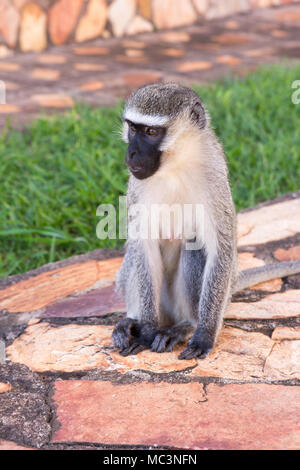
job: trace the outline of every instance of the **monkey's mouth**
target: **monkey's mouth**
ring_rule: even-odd
[[[144,167],[140,166],[138,166],[128,165],[130,172],[138,179],[144,179],[151,175],[149,173]]]
[[[131,172],[134,173],[138,173],[144,170],[144,168],[140,166],[132,166],[130,165],[129,167]]]

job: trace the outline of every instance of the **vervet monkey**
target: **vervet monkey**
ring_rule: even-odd
[[[172,240],[174,234],[168,238],[144,239],[128,238],[126,252],[116,285],[126,299],[127,317],[118,323],[113,332],[113,342],[123,356],[134,354],[148,348],[159,353],[172,350],[175,345],[192,335],[185,349],[179,354],[179,359],[204,358],[212,350],[221,327],[224,313],[233,293],[250,286],[277,277],[282,277],[300,272],[300,261],[280,263],[237,273],[236,215],[228,178],[226,159],[221,146],[210,126],[208,113],[197,94],[189,88],[173,83],[147,85],[138,89],[127,101],[123,116],[123,140],[128,143],[126,162],[131,173],[129,180],[127,196],[128,212],[135,203],[149,208],[154,204],[180,205],[201,205],[204,213],[202,226],[193,219],[187,233],[182,233],[180,239]],[[186,243],[192,240],[197,243],[197,249],[187,249]]]

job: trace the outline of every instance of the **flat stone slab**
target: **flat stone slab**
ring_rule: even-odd
[[[10,361],[24,364],[32,370],[38,372],[66,372],[87,371],[95,369],[105,371],[117,371],[122,374],[140,370],[160,374],[184,371],[189,375],[197,377],[221,377],[225,379],[235,379],[240,381],[300,379],[300,344],[299,333],[295,334],[295,330],[291,328],[285,328],[285,332],[273,333],[274,339],[269,338],[266,334],[245,331],[237,328],[224,327],[214,349],[208,357],[201,360],[179,361],[178,357],[184,346],[178,346],[173,352],[161,354],[154,353],[148,350],[133,356],[124,357],[112,348],[111,339],[113,326],[95,325],[81,325],[71,324],[59,327],[54,327],[45,322],[27,327],[24,333],[7,348],[7,357]]]
[[[203,385],[195,382],[185,384],[155,383],[142,382],[137,384],[123,385],[106,382],[84,381],[73,380],[56,382],[54,396],[60,428],[54,433],[53,442],[99,442],[107,444],[147,445],[160,445],[191,449],[300,449],[299,415],[300,411],[300,388],[296,387],[260,384],[232,385],[209,384],[204,392]]]

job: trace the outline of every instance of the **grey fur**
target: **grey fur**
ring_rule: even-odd
[[[199,136],[199,142],[203,142],[202,152],[193,164],[191,179],[198,175],[205,188],[195,185],[196,199],[205,206],[210,229],[200,241],[201,249],[189,251],[185,249],[184,241],[174,242],[159,240],[150,246],[139,240],[128,240],[126,253],[118,280],[118,287],[126,297],[127,317],[118,324],[113,333],[114,343],[124,355],[135,354],[146,347],[158,352],[169,351],[178,343],[184,341],[188,335],[195,331],[186,348],[180,355],[179,359],[190,359],[194,357],[205,357],[213,347],[222,324],[223,316],[233,293],[249,285],[249,279],[252,284],[275,277],[278,273],[282,276],[291,273],[291,264],[279,264],[282,269],[264,267],[254,271],[250,270],[237,275],[236,216],[229,183],[226,159],[221,146],[209,125],[209,117],[198,95],[188,88],[172,83],[148,85],[137,90],[129,99],[126,105],[124,114],[132,109],[138,115],[167,117],[167,139],[171,142],[167,158],[172,160],[172,155],[181,155],[182,139],[178,147],[168,133],[178,136],[181,132],[181,139],[185,138],[185,129],[192,129],[193,135]],[[128,206],[138,202],[148,180],[140,181],[131,175],[128,187]],[[184,175],[176,175],[179,191]],[[182,165],[189,164],[189,155],[184,154]],[[300,260],[293,268],[293,272],[300,272]],[[156,173],[150,177],[156,191]],[[152,256],[156,261],[151,264]]]
[[[136,90],[127,101],[125,108],[125,113],[127,109],[137,109],[141,114],[156,116],[168,116],[170,121],[180,115],[182,111],[188,108],[192,111],[195,105],[197,107],[198,115],[201,115],[201,128],[205,127],[205,112],[204,107],[198,96],[193,90],[175,83],[166,83],[162,84],[153,84],[142,87]]]

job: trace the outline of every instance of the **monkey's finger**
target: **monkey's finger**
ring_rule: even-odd
[[[157,351],[157,347],[159,346],[160,341],[162,337],[162,334],[160,333],[158,333],[155,337],[153,341],[151,346],[151,350],[152,352],[156,352]]]
[[[133,355],[137,354],[142,351],[148,348],[145,345],[134,342],[128,347],[120,351],[120,355],[125,356]]]
[[[152,344],[151,351],[161,353],[165,351],[167,343],[168,342],[170,338],[168,335],[158,334]]]
[[[195,358],[200,357],[203,355],[203,351],[200,349],[191,347],[187,347],[179,356],[178,359],[183,360],[189,360]]]
[[[166,352],[171,352],[178,343],[179,342],[178,338],[174,337],[176,338],[172,338],[166,348]]]

